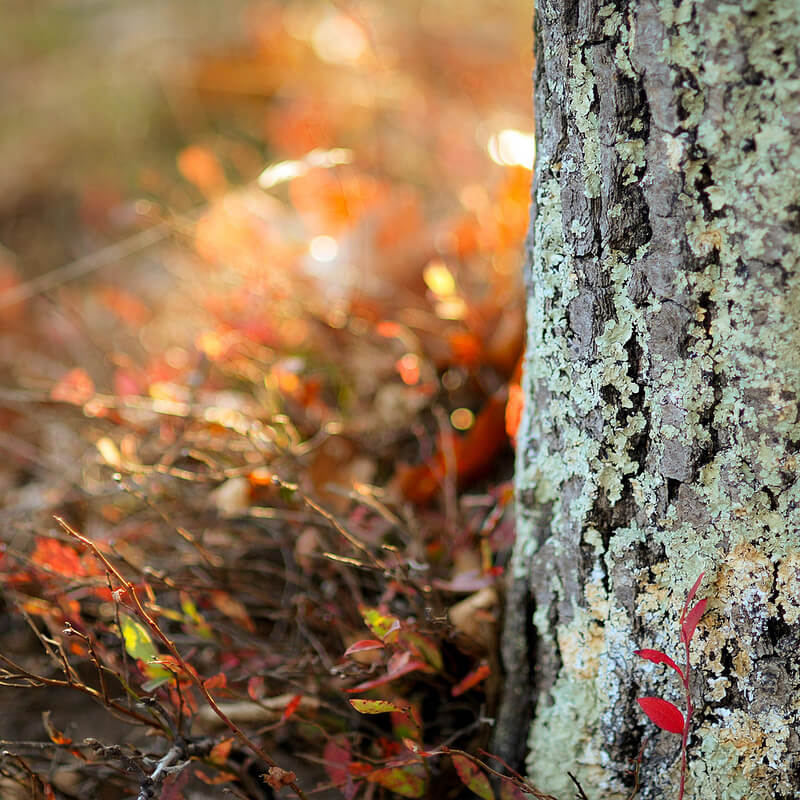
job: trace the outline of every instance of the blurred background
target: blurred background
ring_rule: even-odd
[[[64,620],[117,644],[100,653],[112,670],[121,670],[119,632],[111,604],[91,582],[102,580],[53,521],[55,513],[137,569],[206,675],[227,669],[230,688],[280,662],[260,691],[303,691],[318,698],[332,691],[330,669],[363,623],[353,600],[391,605],[419,590],[356,582],[322,557],[332,546],[300,510],[304,505],[270,483],[276,473],[342,517],[370,549],[390,546],[438,581],[442,614],[459,594],[484,591],[503,570],[513,538],[508,489],[520,403],[519,372],[524,323],[521,265],[533,157],[530,0],[266,0],[3,0],[0,9],[0,507],[4,650],[37,664],[35,630],[63,639]],[[53,707],[53,696],[2,689],[2,737],[50,738],[38,712]],[[452,656],[462,676],[479,662],[484,682],[493,645],[470,611],[460,617],[473,643]],[[76,738],[98,729],[119,742],[119,723],[94,715],[85,723],[63,697],[55,721]],[[475,697],[451,716],[439,712],[432,743],[479,714],[485,699]],[[305,597],[278,614],[254,563],[263,564],[280,597]],[[209,620],[222,639],[212,647],[196,616]],[[269,519],[274,550],[264,551],[263,522]],[[391,533],[375,503],[393,508]],[[441,674],[427,688],[442,696]],[[496,595],[481,612],[491,622]],[[74,641],[70,657],[88,658]],[[154,680],[145,667],[137,680]]]
[[[63,258],[81,253],[80,243],[66,244],[79,227],[122,227],[131,221],[120,204],[144,195],[173,211],[186,211],[208,195],[211,185],[197,186],[198,179],[212,180],[176,160],[183,148],[199,146],[184,159],[214,158],[228,186],[252,180],[269,161],[331,146],[355,148],[360,166],[412,184],[452,190],[489,178],[487,155],[500,162],[526,158],[524,143],[507,133],[487,152],[490,140],[507,130],[530,132],[529,4],[490,1],[369,3],[319,2],[249,3],[244,0],[144,0],[140,2],[75,0],[4,1],[0,34],[0,240],[31,270],[53,268]]]

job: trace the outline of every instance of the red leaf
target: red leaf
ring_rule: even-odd
[[[491,670],[488,664],[483,663],[466,676],[451,689],[451,696],[457,697],[475,686],[489,676]]]
[[[672,703],[656,697],[644,697],[636,699],[640,706],[653,723],[664,730],[677,734],[682,734],[684,729],[684,717],[680,710]]]
[[[50,720],[51,712],[49,711],[45,711],[42,716],[44,726],[51,740],[57,745],[67,745],[71,744],[73,740],[54,727]]]
[[[704,576],[704,571],[697,579],[687,595],[683,608],[683,611],[681,617],[681,622],[685,618],[687,610],[690,604],[694,598],[697,592]]]
[[[37,537],[35,549],[31,557],[32,563],[46,567],[59,575],[75,578],[85,577],[89,574],[87,567],[79,553],[71,547],[56,540],[44,537]]]
[[[500,786],[500,800],[525,800],[530,795],[525,795],[521,789],[513,783],[508,778],[504,778]]]
[[[349,772],[348,767],[351,753],[350,744],[346,738],[342,736],[328,741],[324,748],[323,755],[325,768],[332,782],[337,785],[341,785],[345,784],[349,776]]]
[[[247,691],[251,699],[257,701],[263,697],[265,689],[265,682],[263,676],[253,676],[248,680]]]
[[[377,640],[368,639],[364,640],[361,640],[348,647],[344,654],[346,656],[351,655],[349,654],[384,648],[384,644]]]
[[[289,702],[284,710],[282,717],[282,721],[288,720],[295,712],[299,706],[303,696],[302,694],[296,694]]]
[[[184,770],[177,776],[172,776],[167,778],[159,800],[184,800],[183,790],[191,777],[191,770]]]
[[[643,649],[635,651],[635,655],[657,664],[665,663],[666,664],[675,670],[683,680],[683,673],[679,666],[668,656],[663,652],[651,649]]]
[[[494,795],[486,775],[473,761],[462,755],[454,754],[451,756],[453,764],[460,779],[468,788],[484,800],[494,800]]]
[[[227,684],[227,680],[224,673],[221,672],[202,682],[204,686],[207,690],[222,688],[226,688]]]
[[[687,643],[691,642],[697,626],[705,611],[708,601],[704,598],[697,603],[688,613],[682,624],[681,629],[683,641]]]

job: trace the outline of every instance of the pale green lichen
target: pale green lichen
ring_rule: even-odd
[[[578,129],[582,136],[583,154],[583,175],[586,196],[591,198],[599,196],[601,171],[599,131],[597,115],[592,109],[595,100],[596,86],[591,59],[591,53],[580,47],[575,47],[571,53],[572,73],[569,79],[570,97],[570,104],[575,117]]]
[[[637,170],[645,165],[645,144],[643,140],[638,138],[626,139],[618,142],[615,147],[625,165],[623,172],[624,180],[625,185],[637,182]]]
[[[739,757],[737,749],[730,742],[722,741],[712,732],[704,732],[703,738],[689,766],[690,773],[689,792],[696,787],[700,789],[695,796],[712,797],[719,800],[773,800],[773,796],[766,790],[754,794],[750,779],[739,771]]]
[[[566,796],[575,788],[566,773],[563,765],[569,764],[573,766],[584,763],[587,745],[591,741],[592,721],[598,716],[597,695],[591,682],[584,680],[577,680],[561,675],[551,693],[552,705],[540,708],[530,733],[527,766],[529,776],[535,786],[547,786],[549,792]]]

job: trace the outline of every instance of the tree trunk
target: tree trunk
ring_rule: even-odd
[[[672,669],[636,658],[634,649],[661,649],[681,663],[678,619],[688,588],[705,572],[698,596],[710,601],[691,648],[694,710],[688,744],[687,799],[774,800],[800,797],[800,526],[798,465],[800,364],[800,9],[799,0],[613,0],[537,0],[535,98],[537,142],[528,266],[528,335],[525,383],[527,406],[517,442],[518,537],[503,652],[508,680],[494,747],[513,761],[527,744],[527,772],[536,786],[566,800],[576,793],[566,772],[573,771],[592,800],[624,800],[630,793],[632,763],[643,746],[641,799],[677,797],[682,737],[656,728],[635,702],[639,696],[662,696],[682,706],[680,679]]]

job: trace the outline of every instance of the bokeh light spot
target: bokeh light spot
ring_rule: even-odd
[[[487,146],[487,150],[490,157],[497,164],[509,166],[521,166],[529,169],[533,168],[535,153],[535,135],[512,129],[505,129],[490,137]]]
[[[325,235],[321,235],[313,238],[309,244],[309,253],[314,260],[325,263],[334,261],[338,254],[339,249],[337,241],[333,237]]]
[[[473,426],[475,419],[475,415],[469,408],[461,407],[452,411],[450,415],[451,424],[458,430],[465,431]]]

